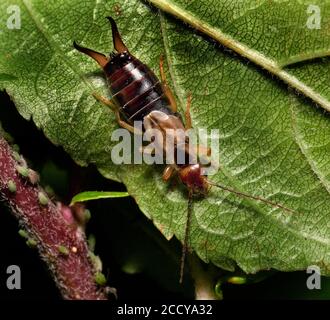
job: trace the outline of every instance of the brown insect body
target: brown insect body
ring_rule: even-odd
[[[190,155],[189,140],[185,135],[181,135],[176,131],[181,128],[181,132],[191,128],[191,122],[189,110],[190,98],[188,100],[185,126],[181,117],[176,111],[176,102],[166,83],[165,75],[161,67],[162,83],[156,76],[149,67],[130,54],[119,33],[115,22],[111,17],[107,17],[111,24],[114,47],[118,53],[111,53],[109,58],[98,52],[81,46],[74,42],[75,48],[93,58],[103,69],[107,78],[112,96],[111,100],[100,97],[95,97],[112,108],[116,114],[118,123],[123,127],[136,134],[131,124],[135,121],[142,121],[144,130],[151,129],[159,129],[164,137],[170,128],[175,132],[174,140],[177,149],[183,149],[186,154],[187,161],[181,164],[175,163],[166,167],[163,176],[164,181],[168,180],[176,173],[183,184],[187,187],[189,194],[188,209],[183,250],[181,264],[180,283],[182,280],[183,270],[188,238],[192,204],[192,195],[198,195],[205,196],[211,187],[214,186],[242,197],[253,199],[290,212],[294,211],[276,203],[260,197],[247,194],[208,180],[202,173],[203,166],[199,162],[192,164],[188,162]],[[199,156],[209,156],[211,150],[197,145],[195,149]],[[125,121],[121,120],[119,113],[124,117]]]
[[[74,47],[78,50],[86,54],[96,60],[103,69],[109,84],[109,88],[112,95],[112,101],[118,110],[123,116],[126,122],[131,124],[135,121],[143,121],[143,130],[156,128],[165,131],[172,128],[175,132],[178,129],[186,130],[181,118],[177,112],[172,110],[170,100],[164,91],[164,86],[151,69],[130,53],[121,38],[115,22],[111,17],[107,17],[111,24],[114,46],[118,53],[111,53],[109,59],[103,54],[87,48],[82,47],[74,42]],[[209,188],[205,177],[201,175],[201,167],[198,163],[193,165],[185,164],[174,164],[173,167],[181,180],[187,187],[190,193],[206,194]],[[182,147],[188,150],[188,139],[176,136],[175,139],[176,144],[187,144]]]
[[[134,121],[143,121],[145,116],[155,110],[160,111],[171,116],[173,113],[169,107],[169,102],[163,91],[161,83],[154,73],[145,65],[139,60],[127,52],[116,54],[108,63],[104,68],[105,73],[107,77],[114,102],[118,105],[120,111],[128,122],[132,123]]]

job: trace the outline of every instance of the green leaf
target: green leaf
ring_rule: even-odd
[[[17,79],[18,78],[12,75],[6,74],[1,73],[0,76],[0,82],[3,81],[12,81]]]
[[[82,202],[92,200],[114,198],[126,197],[130,195],[126,192],[115,192],[95,191],[85,191],[87,192],[82,192],[74,196],[71,201],[70,205],[72,205],[78,202]]]
[[[192,117],[195,128],[219,129],[221,133],[219,141],[221,170],[209,179],[229,186],[237,190],[277,202],[298,212],[293,214],[213,188],[206,198],[194,203],[189,245],[203,260],[232,271],[237,263],[244,271],[253,273],[259,270],[272,268],[287,271],[303,269],[312,264],[319,264],[324,274],[330,274],[330,223],[328,217],[330,205],[330,145],[328,141],[330,134],[329,116],[317,104],[324,108],[329,107],[330,95],[329,83],[330,59],[325,57],[330,50],[329,23],[330,1],[312,1],[322,10],[321,29],[306,28],[308,1],[258,1],[230,2],[221,0],[167,1],[163,8],[180,19],[175,20],[141,1],[64,1],[60,3],[35,0],[18,2],[22,17],[22,30],[2,30],[0,51],[0,73],[15,75],[17,80],[2,83],[22,115],[33,120],[55,144],[60,144],[80,165],[95,164],[106,177],[123,181],[145,215],[149,217],[168,239],[174,234],[182,241],[186,218],[187,198],[185,190],[179,186],[171,187],[163,182],[161,176],[162,166],[132,165],[114,165],[111,161],[111,133],[117,127],[114,116],[109,109],[95,101],[91,93],[96,90],[108,95],[103,77],[94,61],[75,51],[72,46],[73,40],[101,52],[108,53],[113,49],[109,25],[104,17],[110,15],[116,18],[120,30],[131,52],[158,73],[158,61],[161,54],[166,56],[169,82],[175,93],[182,112],[188,93],[192,92]],[[6,8],[11,1],[5,0],[0,3],[0,21],[6,21]],[[198,28],[199,34],[180,20]],[[151,1],[159,6],[166,1]],[[220,46],[208,37],[224,45]]]

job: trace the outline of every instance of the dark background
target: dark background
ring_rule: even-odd
[[[119,299],[159,300],[193,298],[193,288],[191,279],[187,276],[184,285],[180,286],[178,282],[179,264],[181,249],[179,242],[175,239],[167,241],[146,217],[140,211],[132,198],[123,198],[88,202],[88,207],[91,211],[92,217],[87,227],[87,234],[94,234],[96,239],[95,253],[100,255],[104,266],[103,271],[108,279],[108,285],[117,289]],[[5,92],[0,92],[0,121],[4,129],[13,136],[15,143],[20,146],[20,153],[27,159],[30,166],[41,174],[41,184],[51,186],[60,200],[67,204],[77,191],[77,186],[82,190],[93,190],[122,191],[126,188],[122,185],[103,178],[94,167],[82,168],[76,165],[62,149],[51,144],[31,121],[24,120],[18,113]],[[0,300],[57,300],[61,298],[44,263],[40,260],[37,251],[29,248],[18,234],[18,223],[4,204],[0,202],[0,240],[1,248],[0,271]],[[330,296],[330,279],[322,278],[322,290],[308,290],[306,286],[307,275],[304,271],[287,273],[273,272],[264,280],[257,283],[242,285],[223,285],[223,294],[225,299],[326,299]],[[22,290],[8,290],[6,286],[7,275],[6,270],[8,266],[13,264],[21,267],[22,279]]]

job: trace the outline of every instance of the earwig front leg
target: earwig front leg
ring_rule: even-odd
[[[163,172],[162,179],[163,177],[163,181],[167,181],[172,177],[175,172],[175,167],[171,165],[167,165],[169,166],[166,166]]]
[[[195,147],[195,151],[197,152],[199,156],[209,156],[207,157],[211,156],[211,148],[209,147],[207,147],[199,145]]]
[[[177,112],[177,104],[174,96],[170,88],[167,83],[166,79],[166,75],[165,73],[163,63],[164,65],[164,60],[163,55],[161,55],[159,64],[161,79],[162,83],[162,87],[165,95],[168,99],[169,100],[171,109],[173,112]]]
[[[103,104],[109,107],[114,111],[118,109],[114,102],[112,100],[105,97],[95,92],[92,93],[92,94],[94,98]]]
[[[191,93],[189,93],[187,98],[187,102],[185,114],[185,127],[187,130],[192,128],[192,123],[190,111],[191,101]]]

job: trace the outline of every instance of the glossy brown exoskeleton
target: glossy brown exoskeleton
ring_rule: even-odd
[[[167,84],[163,67],[163,59],[160,60],[160,67],[162,82],[157,78],[153,71],[130,53],[121,38],[114,20],[110,17],[108,17],[112,27],[113,41],[117,53],[111,53],[109,59],[101,53],[80,46],[74,42],[74,47],[78,50],[88,55],[97,61],[104,71],[107,78],[112,96],[111,101],[103,97],[95,97],[111,107],[116,114],[118,122],[121,126],[134,133],[133,121],[142,121],[144,130],[151,128],[165,131],[169,129],[177,130],[180,129],[185,130],[191,128],[191,123],[189,111],[190,102],[190,98],[188,99],[186,115],[186,124],[184,125],[180,116],[177,112],[177,106],[173,95]],[[206,194],[209,187],[205,177],[201,175],[201,166],[197,163],[192,165],[187,164],[174,164],[166,167],[163,176],[164,180],[169,180],[172,175],[177,172],[181,180],[187,187],[191,193],[197,193]],[[211,150],[200,147],[197,151],[209,154]]]
[[[131,54],[125,45],[118,31],[116,23],[111,17],[107,17],[111,24],[114,47],[117,52],[112,54],[108,57],[101,53],[81,46],[74,42],[75,48],[93,58],[103,69],[107,79],[112,96],[111,100],[94,94],[98,100],[111,107],[115,113],[119,125],[133,133],[138,133],[133,126],[134,121],[142,121],[144,130],[151,129],[158,129],[165,134],[171,128],[174,132],[191,129],[190,104],[190,95],[188,99],[184,124],[180,115],[177,111],[177,105],[174,96],[167,84],[163,67],[163,58],[160,59],[160,66],[161,82],[156,76],[151,69]],[[187,163],[174,163],[167,166],[163,174],[163,178],[166,182],[176,173],[181,181],[187,188],[189,193],[189,201],[185,235],[181,264],[180,283],[182,279],[189,229],[189,223],[192,200],[193,195],[205,196],[212,185],[242,197],[251,198],[288,211],[292,211],[284,206],[256,196],[249,195],[210,181],[202,173],[203,165],[198,161],[192,164],[187,161]],[[175,136],[175,142],[188,153],[194,149],[199,156],[208,157],[212,151],[202,146],[197,146],[191,149],[187,137]]]

